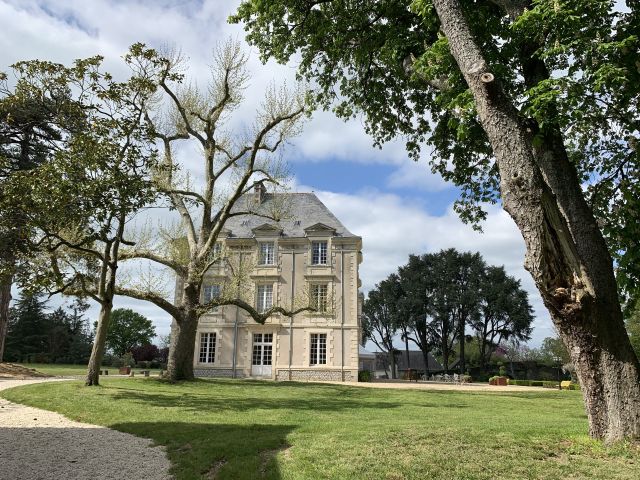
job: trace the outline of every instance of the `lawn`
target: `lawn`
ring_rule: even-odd
[[[87,366],[85,365],[57,364],[23,363],[22,366],[35,369],[46,374],[56,376],[84,376],[87,372]],[[118,367],[111,367],[107,366],[101,368],[108,370],[111,375],[118,374]],[[151,369],[150,374],[155,375],[159,373],[159,369]],[[136,375],[143,369],[139,368],[133,368],[133,370]]]
[[[324,384],[280,383],[240,380],[197,381],[173,385],[153,379],[104,379],[101,387],[87,388],[76,382],[37,384],[0,392],[6,399],[62,413],[73,419],[102,425],[152,439],[159,444],[167,446],[177,479],[389,479],[640,479],[640,453],[637,447],[625,443],[608,449],[586,437],[587,423],[579,392],[473,393],[466,392],[370,389]]]

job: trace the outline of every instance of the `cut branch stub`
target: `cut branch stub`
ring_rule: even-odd
[[[494,76],[493,74],[489,72],[485,72],[480,76],[480,80],[484,83],[490,83],[494,81]]]

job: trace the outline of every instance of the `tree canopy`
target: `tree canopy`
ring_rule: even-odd
[[[106,347],[118,356],[122,356],[126,353],[133,353],[134,348],[150,344],[156,334],[154,325],[148,318],[130,309],[117,308],[112,311],[106,339]]]

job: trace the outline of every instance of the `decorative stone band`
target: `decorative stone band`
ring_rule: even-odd
[[[339,370],[312,370],[292,369],[289,376],[289,369],[279,369],[276,376],[276,380],[283,381],[287,381],[290,379],[294,381],[343,381],[342,376],[342,372]],[[344,370],[344,381],[357,381],[357,371]]]
[[[233,369],[197,369],[197,368],[193,370],[196,377],[222,377],[229,378],[233,377]],[[243,375],[242,370],[236,370],[236,377],[242,377]]]
[[[277,369],[276,381],[286,381],[290,380],[297,381],[342,381],[342,375],[340,370],[317,370],[295,369],[291,369],[291,377],[289,377],[289,369]],[[233,370],[229,369],[215,368],[201,369],[195,368],[193,374],[197,377],[220,378],[229,378],[233,377]],[[344,381],[354,382],[357,381],[357,371],[344,370]],[[236,378],[246,377],[242,369],[236,370]]]

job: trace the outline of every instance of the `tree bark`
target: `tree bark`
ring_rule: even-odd
[[[179,321],[175,318],[172,328],[171,341],[168,360],[166,377],[172,382],[183,380],[194,380],[194,375],[193,364],[194,360],[195,348],[198,320],[194,313],[188,313],[184,318]]]
[[[458,0],[434,0],[434,6],[439,17],[451,51],[473,94],[480,121],[491,143],[500,174],[500,185],[503,204],[523,235],[526,246],[525,268],[530,272],[576,368],[589,420],[589,432],[592,437],[612,441],[640,436],[640,367],[625,330],[619,303],[611,259],[600,231],[584,198],[575,170],[568,160],[560,135],[545,135],[541,147],[533,147],[532,136],[535,126],[521,118],[515,106],[489,68],[466,20]]]
[[[391,376],[392,380],[397,378],[397,373],[395,357],[395,353],[392,347],[389,351],[390,365],[391,372]]]
[[[458,326],[459,330],[458,335],[459,333],[459,373],[463,375],[466,368],[465,361],[465,330],[466,324],[465,317],[464,313],[461,313]]]
[[[101,308],[98,319],[96,333],[88,366],[85,386],[98,386],[100,369],[105,351],[106,338],[110,321],[110,317],[113,305],[111,301],[105,301],[101,306]]]
[[[8,329],[9,309],[11,299],[12,275],[5,275],[0,277],[0,362],[3,361],[5,341]]]
[[[197,329],[199,317],[196,310],[199,300],[200,289],[197,284],[188,282],[184,284],[183,293],[183,298],[180,304],[182,315],[179,317],[174,317],[172,328],[170,345],[166,376],[172,383],[181,380],[194,380],[194,371],[193,367]]]
[[[425,370],[425,379],[428,380],[430,371],[429,370],[429,354],[428,350],[424,349],[422,349],[423,356],[424,360]]]

